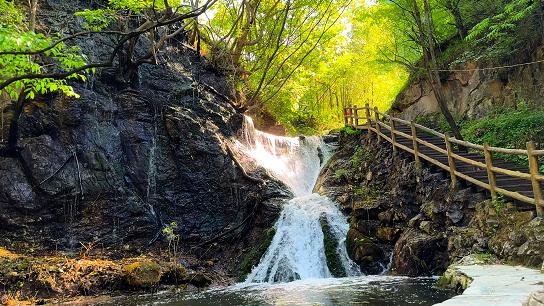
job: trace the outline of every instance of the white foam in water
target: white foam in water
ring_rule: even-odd
[[[256,130],[250,117],[246,117],[245,128],[245,152],[255,159],[257,163],[267,169],[277,178],[291,188],[296,197],[285,204],[276,225],[276,233],[270,246],[257,267],[255,267],[248,277],[246,283],[266,283],[286,282],[301,279],[330,278],[331,274],[327,266],[324,250],[323,235],[319,220],[322,215],[326,217],[339,246],[337,251],[348,276],[357,276],[361,275],[357,267],[348,257],[345,247],[345,239],[349,226],[346,221],[346,217],[342,214],[335,203],[325,197],[311,193],[319,175],[320,170],[332,151],[330,147],[324,143],[320,137],[310,137],[296,138],[275,136]]]

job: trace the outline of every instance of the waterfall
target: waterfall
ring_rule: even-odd
[[[281,137],[268,134],[255,129],[251,118],[246,117],[245,121],[243,150],[259,164],[292,189],[295,197],[285,204],[276,225],[276,233],[268,249],[258,265],[252,271],[246,279],[246,283],[267,283],[286,282],[301,279],[324,278],[332,277],[328,267],[325,254],[324,237],[320,223],[320,218],[325,217],[338,244],[337,252],[347,276],[356,276],[361,275],[355,263],[349,259],[345,247],[345,240],[349,227],[345,217],[334,202],[327,198],[312,192],[322,166],[331,155],[333,150],[331,146],[324,143],[320,137]]]

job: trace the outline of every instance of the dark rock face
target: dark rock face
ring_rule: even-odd
[[[29,110],[20,121],[22,158],[0,158],[0,244],[10,247],[25,246],[37,249],[78,251],[81,243],[93,241],[99,246],[114,250],[141,251],[161,237],[161,228],[176,221],[183,245],[206,241],[230,230],[228,238],[239,237],[228,249],[232,251],[239,244],[252,244],[264,230],[272,226],[278,215],[280,202],[291,195],[287,188],[261,171],[255,174],[267,182],[263,185],[246,179],[226,150],[226,144],[241,132],[243,117],[223,98],[228,95],[226,80],[190,49],[170,49],[163,56],[169,59],[165,64],[140,66],[138,88],[121,90],[103,83],[100,72],[89,84],[75,84],[81,99],[69,99],[59,95],[44,101],[48,106]]]

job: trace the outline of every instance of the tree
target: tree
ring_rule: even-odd
[[[238,104],[243,108],[260,109],[280,95],[298,69],[299,71],[312,55],[329,37],[329,33],[336,33],[334,29],[337,22],[348,8],[351,0],[326,1],[322,0],[291,0],[283,2],[278,0],[242,0],[239,4],[227,2],[219,3],[218,11],[210,23],[206,40],[212,52],[211,56],[219,66],[230,73],[231,81],[234,91],[238,92]]]
[[[457,28],[460,38],[463,39],[467,36],[468,32],[466,25],[466,23],[462,15],[461,10],[461,1],[463,0],[442,0],[440,3],[443,7],[449,11],[454,18],[456,28]]]
[[[544,44],[544,2],[536,0],[509,0],[499,7],[497,13],[489,15],[478,22],[469,32],[467,39],[484,52],[488,54],[485,58],[496,59],[507,59],[523,50],[530,49],[530,44]]]
[[[398,9],[397,13],[403,22],[399,24],[405,29],[411,29],[405,34],[408,44],[420,51],[421,57],[414,63],[402,56],[397,56],[404,61],[406,66],[412,67],[413,71],[422,71],[431,87],[440,110],[446,120],[450,126],[455,137],[460,140],[463,139],[459,128],[447,106],[447,102],[443,92],[441,79],[439,73],[436,41],[440,41],[436,33],[437,27],[442,26],[441,31],[446,34],[445,37],[451,36],[451,30],[447,27],[448,21],[441,19],[444,24],[440,25],[434,22],[433,14],[436,14],[431,7],[429,0],[423,0],[422,3],[417,0],[395,0],[391,1]]]
[[[18,120],[25,105],[39,94],[44,95],[50,93],[61,92],[70,96],[77,96],[67,81],[74,80],[85,80],[85,74],[92,72],[97,68],[117,67],[115,81],[123,87],[134,86],[137,81],[137,70],[141,64],[153,64],[157,62],[157,54],[168,41],[183,31],[186,25],[186,21],[201,15],[218,0],[208,0],[202,6],[189,9],[183,0],[144,1],[111,0],[106,8],[95,10],[86,10],[77,14],[87,21],[87,30],[64,37],[48,37],[31,29],[25,28],[25,17],[11,1],[0,0],[0,5],[8,14],[0,20],[0,85],[0,92],[5,92],[11,97],[13,112],[7,146],[0,151],[2,155],[13,156],[18,154],[17,142],[18,138]],[[66,45],[78,37],[104,35],[111,36],[114,43],[110,50],[100,58],[87,63],[77,46]],[[134,52],[139,40],[144,38],[150,41],[148,51],[139,57]],[[30,19],[36,18],[37,1],[30,0]]]

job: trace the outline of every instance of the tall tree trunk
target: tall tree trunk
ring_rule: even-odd
[[[30,14],[30,30],[33,31],[35,30],[37,14],[38,6],[38,0],[29,0],[28,2],[29,4]]]
[[[540,4],[538,9],[538,13],[540,21],[541,40],[541,45],[544,45],[544,1],[540,1]]]
[[[461,140],[463,139],[459,128],[447,106],[446,100],[442,90],[442,85],[438,71],[435,50],[434,39],[430,14],[430,7],[427,0],[423,0],[424,4],[425,19],[426,27],[423,26],[423,22],[421,18],[421,13],[416,0],[412,1],[414,11],[414,15],[419,34],[419,41],[423,51],[426,73],[427,71],[428,80],[431,86],[440,109],[443,115],[451,128],[454,135],[457,139]]]

